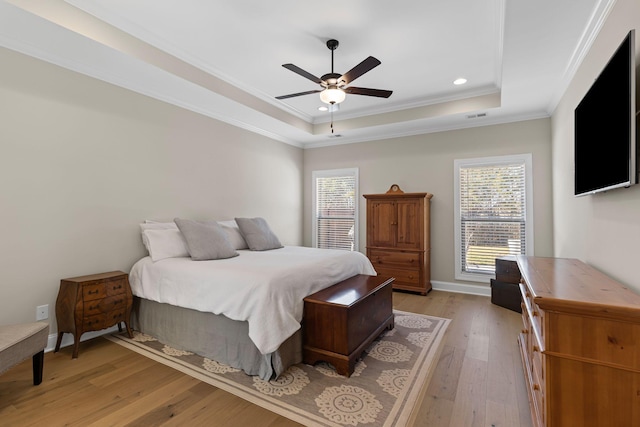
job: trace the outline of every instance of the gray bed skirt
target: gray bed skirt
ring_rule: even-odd
[[[134,329],[154,337],[163,343],[180,350],[186,350],[244,371],[249,375],[256,375],[265,380],[276,378],[290,366],[302,362],[302,335],[300,330],[286,340],[275,353],[261,354],[248,336],[248,323],[244,321],[234,321],[222,315],[217,315],[134,297],[134,303],[132,315],[132,324]]]

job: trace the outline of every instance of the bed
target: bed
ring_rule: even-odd
[[[143,227],[143,240],[150,254],[134,264],[130,274],[130,283],[135,299],[132,323],[141,332],[155,337],[171,347],[192,352],[264,379],[276,378],[291,365],[302,361],[301,323],[303,315],[303,299],[307,296],[357,274],[377,275],[367,257],[358,252],[280,245],[277,238],[268,243],[269,249],[255,250],[250,234],[241,234],[235,221],[218,222],[236,255],[220,259],[196,260],[187,253],[191,247],[182,229],[172,228],[170,223],[164,223],[168,231],[158,232],[160,225]],[[183,248],[168,250],[167,239],[170,234],[183,240]],[[160,246],[156,237],[162,234],[164,243]],[[270,232],[264,221],[260,226]]]

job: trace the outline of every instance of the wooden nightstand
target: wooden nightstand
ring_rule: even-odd
[[[128,335],[132,339],[132,333],[130,327],[130,317],[133,300],[127,274],[121,271],[103,273],[66,279],[61,279],[60,287],[56,303],[56,314],[58,329],[58,334],[55,352],[59,351],[63,333],[70,333],[74,334],[74,348],[72,357],[77,358],[81,334],[86,332],[104,329],[117,324],[120,331],[122,331],[121,322],[124,322]]]

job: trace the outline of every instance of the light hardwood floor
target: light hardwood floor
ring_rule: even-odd
[[[31,361],[28,360],[0,376],[0,425],[15,426],[199,426],[226,426],[279,427],[300,425],[221,390],[146,358],[102,338],[82,342],[78,359],[71,360],[71,347],[64,348],[58,353],[46,353],[43,383],[37,387],[32,385]],[[426,297],[394,291],[394,309],[453,319],[446,334],[438,364],[419,408],[414,426],[445,427],[531,427],[527,396],[516,337],[521,328],[521,318],[519,314],[491,304],[488,297],[432,291]]]

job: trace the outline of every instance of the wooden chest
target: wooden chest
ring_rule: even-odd
[[[492,303],[519,313],[522,313],[521,302],[521,298],[519,285],[520,279],[520,273],[515,255],[496,258],[495,263],[495,269],[496,279],[491,279],[491,301]]]
[[[117,324],[121,331],[120,323],[124,321],[129,337],[133,337],[130,327],[130,317],[133,299],[128,280],[128,275],[120,271],[109,272],[72,278],[62,279],[56,303],[56,314],[58,329],[58,336],[55,351],[59,350],[63,334],[71,332],[74,336],[74,348],[72,357],[77,358],[80,338],[83,333],[107,328]]]
[[[519,284],[521,277],[520,271],[517,264],[517,260],[515,256],[504,256],[495,259],[495,270],[496,280],[501,282],[508,283]]]
[[[303,343],[303,361],[308,364],[313,364],[321,360],[331,363],[339,374],[348,376],[352,374],[357,360],[366,348],[385,328],[392,329],[394,325],[392,306],[392,288],[393,278],[386,276],[376,276],[356,275],[337,284],[304,298]]]
[[[520,289],[518,284],[503,282],[497,280],[491,279],[491,302],[494,304],[511,310],[520,313],[522,312],[521,302],[521,296]]]

